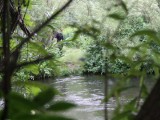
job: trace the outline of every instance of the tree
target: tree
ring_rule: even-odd
[[[160,85],[160,77],[159,79],[158,77],[157,82],[147,98],[141,108],[138,114],[137,116],[136,114],[135,120],[158,120],[160,117],[159,108],[160,110],[159,100],[160,102],[160,91],[159,93]]]
[[[67,120],[67,118],[65,118],[55,115],[49,115],[47,112],[45,115],[41,115],[35,111],[33,110],[38,110],[41,114],[42,110],[41,109],[45,110],[46,112],[49,111],[55,111],[52,109],[55,109],[54,105],[58,107],[57,109],[60,110],[58,106],[63,104],[63,105],[67,107],[64,109],[67,109],[74,106],[73,104],[63,102],[52,105],[48,108],[45,108],[45,104],[51,101],[56,93],[53,88],[43,86],[43,90],[36,96],[32,99],[31,100],[24,97],[16,93],[12,92],[12,78],[15,72],[17,72],[19,69],[28,65],[35,64],[45,60],[51,59],[53,56],[49,54],[46,53],[46,54],[38,58],[31,61],[22,61],[24,62],[19,61],[21,53],[21,50],[24,45],[25,44],[29,42],[31,38],[50,22],[52,20],[56,17],[65,9],[69,6],[72,1],[73,0],[70,0],[63,6],[57,11],[41,25],[37,27],[32,31],[34,32],[29,32],[29,31],[25,25],[24,22],[23,18],[21,14],[21,8],[26,5],[25,1],[21,2],[20,0],[15,1],[9,0],[1,0],[0,3],[0,12],[1,20],[0,18],[1,24],[0,23],[1,28],[2,38],[1,37],[2,45],[1,51],[2,51],[0,63],[1,67],[0,71],[2,76],[1,87],[2,98],[4,99],[4,106],[2,111],[1,112],[1,120],[12,119],[40,119],[62,119]],[[17,26],[18,24],[22,30],[27,36],[26,38],[25,38],[16,45],[15,49],[11,49],[10,45],[12,36]],[[27,106],[30,105],[23,112],[22,108]],[[21,105],[17,106],[18,105],[14,105],[16,101],[20,104],[21,102]],[[48,94],[45,99],[44,100],[43,95],[47,93]],[[17,114],[13,115],[15,109],[19,113]],[[23,117],[27,115],[27,117]],[[39,86],[38,83],[37,86]]]

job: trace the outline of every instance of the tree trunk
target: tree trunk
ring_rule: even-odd
[[[151,92],[146,100],[142,106],[138,114],[135,119],[136,120],[160,120],[160,77],[157,81],[157,82]]]

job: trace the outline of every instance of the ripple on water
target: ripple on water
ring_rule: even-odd
[[[59,96],[58,95],[57,100],[65,100],[71,102],[72,102],[78,105],[79,106],[75,108],[70,110],[64,113],[70,116],[75,117],[76,120],[104,120],[103,114],[104,112],[104,105],[103,101],[104,97],[104,80],[106,79],[101,77],[103,76],[97,76],[99,77],[93,76],[89,76],[84,77],[78,76],[72,76],[74,77],[60,78],[59,78],[53,81],[55,82],[50,84],[52,84],[60,91],[65,95],[63,96]],[[117,98],[120,100],[120,104],[122,104],[122,105],[131,101],[137,94],[139,90],[136,88],[137,89],[132,89],[123,93],[121,97]],[[107,104],[107,108],[109,112],[109,116],[112,116],[113,111],[117,106],[117,102],[115,97],[111,97],[108,102]],[[112,88],[116,81],[111,79],[109,79],[109,84],[108,88],[109,90]],[[130,84],[132,85],[132,81]],[[135,81],[134,82],[136,85]],[[141,103],[143,102],[142,100]]]

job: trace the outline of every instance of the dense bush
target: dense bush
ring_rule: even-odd
[[[112,61],[108,62],[110,61],[106,62],[108,63],[108,72],[111,73],[124,73],[124,74],[128,72],[126,71],[128,71],[130,67],[129,64],[128,64],[123,61],[119,59],[114,60],[116,61]]]
[[[123,20],[119,26],[119,27],[116,33],[114,38],[114,42],[119,49],[120,47],[121,52],[124,53],[126,52],[124,51],[128,48],[126,47],[133,47],[140,44],[141,42],[145,41],[146,37],[144,36],[138,37],[135,39],[133,40],[135,41],[128,40],[129,36],[130,38],[132,34],[136,32],[134,31],[138,31],[144,29],[144,28],[147,29],[148,25],[144,20],[143,16],[139,16],[141,15],[137,16],[130,15],[125,19]]]
[[[86,51],[85,59],[84,72],[87,73],[93,73],[97,74],[97,73],[101,74],[105,73],[106,69],[106,62],[107,62],[104,56],[104,50],[105,50],[100,41],[92,41],[94,42],[90,43],[91,44],[87,46]]]
[[[86,54],[85,67],[84,65],[85,72],[92,73],[98,73],[102,74],[105,73],[107,66],[108,71],[112,73],[122,73],[126,71],[130,66],[125,61],[118,59],[114,60],[110,59],[110,54],[106,52],[105,52],[108,48],[103,45],[107,40],[108,42],[108,38],[106,35],[105,37],[101,36],[97,38],[99,39],[92,42],[85,48],[86,50]],[[130,16],[124,20],[120,25],[114,37],[113,47],[114,46],[119,49],[116,50],[115,48],[114,52],[118,51],[118,54],[126,54],[126,51],[127,47],[131,45],[132,46],[136,45],[143,41],[145,41],[145,36],[140,38],[139,40],[134,43],[131,42],[133,41],[128,41],[128,38],[136,31],[142,29],[146,26],[146,23],[144,22],[142,17],[138,16]],[[106,56],[108,57],[105,57]]]

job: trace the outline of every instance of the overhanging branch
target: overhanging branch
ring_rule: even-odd
[[[70,0],[56,12],[49,18],[41,25],[36,28],[35,29],[32,33],[19,44],[15,50],[16,51],[17,51],[22,48],[22,46],[30,40],[35,34],[36,33],[38,33],[42,28],[48,24],[50,23],[48,22],[52,22],[50,21],[57,17],[60,13],[70,5],[73,0]]]
[[[34,60],[27,62],[21,63],[16,66],[16,69],[20,69],[22,67],[33,64],[36,64],[43,61],[51,59],[53,56],[49,55],[48,56],[42,57],[35,60]]]

